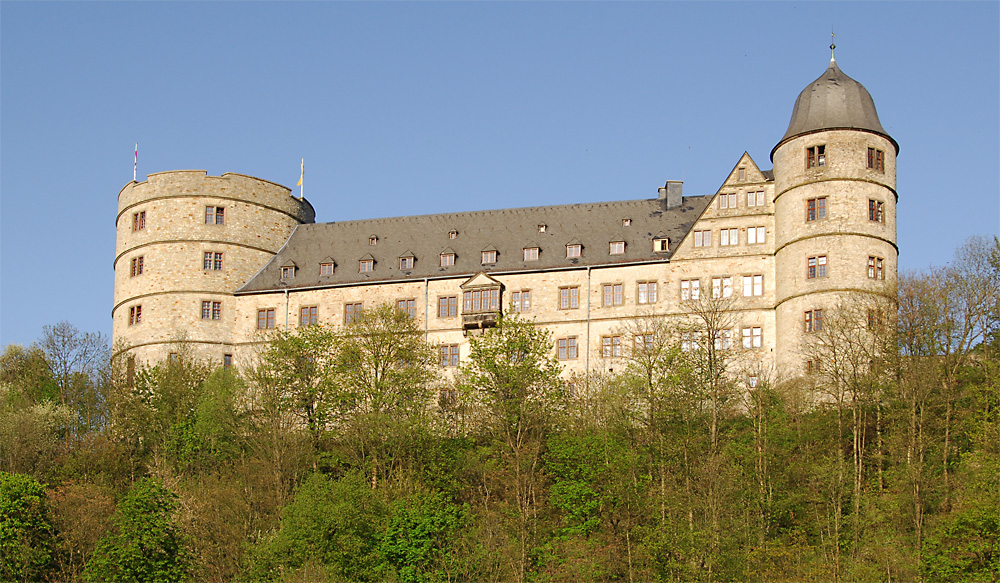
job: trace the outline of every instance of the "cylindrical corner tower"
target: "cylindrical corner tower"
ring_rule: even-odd
[[[289,188],[258,178],[230,173],[215,178],[200,170],[163,172],[149,175],[146,182],[130,182],[120,191],[117,221],[113,323],[113,340],[117,349],[127,348],[139,361],[154,362],[167,359],[171,354],[188,354],[222,363],[233,354],[234,293],[278,251],[297,224],[314,222],[315,212],[308,202],[292,196]]]
[[[896,222],[896,157],[899,145],[882,128],[871,96],[861,84],[844,74],[832,58],[828,70],[798,95],[787,132],[771,152],[775,175],[776,269],[776,336],[781,349],[777,351],[779,372],[792,376],[804,373],[809,367],[802,349],[804,339],[822,319],[823,310],[836,310],[854,299],[884,296],[894,299],[897,269]]]

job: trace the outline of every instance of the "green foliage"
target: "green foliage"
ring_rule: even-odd
[[[353,473],[335,481],[322,474],[313,473],[302,484],[289,504],[283,509],[280,528],[274,536],[260,545],[255,551],[250,572],[251,578],[266,580],[286,580],[304,572],[332,581],[365,581],[379,579],[375,570],[378,563],[378,547],[386,509],[361,474]]]
[[[175,515],[178,509],[177,496],[157,480],[147,478],[138,482],[120,503],[112,521],[114,527],[99,542],[85,572],[87,580],[95,582],[116,582],[137,581],[164,582],[185,581],[189,576],[194,561],[187,547],[188,542],[176,523]]]
[[[465,524],[463,509],[453,503],[442,493],[417,492],[404,498],[397,499],[390,506],[388,523],[380,543],[380,554],[387,566],[393,569],[398,580],[406,582],[419,583],[449,580],[449,567],[452,562],[453,542],[459,529]]]
[[[927,540],[922,554],[921,573],[930,581],[949,581],[957,583],[983,583],[994,582],[1000,579],[1000,503],[969,508],[946,520]]]
[[[41,579],[52,566],[52,559],[54,531],[50,518],[44,487],[30,476],[0,471],[0,580],[32,581]]]

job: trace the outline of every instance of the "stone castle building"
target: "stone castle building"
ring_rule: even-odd
[[[141,362],[167,360],[183,343],[189,352],[230,366],[245,360],[260,330],[349,322],[365,309],[387,302],[412,315],[439,351],[442,367],[456,366],[467,355],[469,335],[491,325],[501,312],[516,312],[553,332],[553,353],[571,373],[603,371],[626,351],[628,322],[650,315],[690,315],[692,305],[707,298],[726,298],[733,328],[723,332],[722,342],[785,374],[805,373],[812,364],[801,349],[806,336],[823,325],[823,311],[865,297],[892,296],[897,270],[895,174],[898,146],[881,125],[869,91],[841,71],[832,57],[828,69],[798,95],[787,130],[771,152],[772,170],[763,170],[744,152],[715,195],[683,196],[681,182],[667,181],[658,198],[323,223],[315,223],[313,206],[279,184],[239,174],[207,176],[205,170],[152,173],[145,182],[130,182],[119,193],[112,339]]]

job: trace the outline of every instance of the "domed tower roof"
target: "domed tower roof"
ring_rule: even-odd
[[[864,86],[841,71],[832,57],[829,67],[824,74],[808,85],[799,95],[796,101],[788,128],[784,136],[772,150],[771,155],[772,160],[778,147],[796,137],[820,131],[838,129],[853,129],[870,132],[883,136],[892,142],[898,154],[899,147],[895,140],[882,128],[872,97]]]

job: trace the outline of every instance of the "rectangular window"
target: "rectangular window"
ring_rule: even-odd
[[[281,268],[281,279],[289,279],[294,277],[295,273],[295,266],[285,266]]]
[[[459,363],[459,345],[455,344],[439,345],[440,365],[443,367],[457,367]]]
[[[579,287],[564,287],[559,289],[559,309],[573,309],[579,307]]]
[[[808,360],[806,363],[806,370],[807,374],[816,374],[821,373],[820,360],[816,359],[817,360]]]
[[[489,250],[487,251],[482,251],[481,255],[482,259],[481,264],[491,264],[496,263],[497,259],[497,251],[493,250]]]
[[[669,251],[669,238],[653,238],[653,252],[660,253]]]
[[[700,297],[700,280],[695,279],[693,280],[681,280],[681,300],[698,300]]]
[[[528,312],[530,308],[531,293],[530,290],[513,291],[511,296],[512,310],[515,312]]]
[[[763,275],[750,275],[748,276],[743,276],[743,297],[763,296]]]
[[[275,328],[275,309],[258,309],[257,329],[271,329]]]
[[[374,260],[370,259],[363,260],[359,260],[359,273],[363,273],[372,272],[374,269]]]
[[[747,206],[749,207],[764,206],[765,204],[764,191],[759,191],[757,192],[747,192]]]
[[[439,297],[438,301],[439,305],[438,310],[438,317],[450,317],[457,316],[458,310],[458,300],[457,296],[449,296],[447,297]]]
[[[602,356],[605,358],[619,357],[623,354],[621,350],[622,344],[622,336],[604,336],[602,339]]]
[[[415,318],[416,313],[415,310],[415,299],[403,299],[397,301],[397,309],[407,314],[411,319]]]
[[[523,261],[537,261],[539,257],[539,249],[540,248],[536,247],[523,248]]]
[[[557,355],[559,360],[576,359],[577,357],[577,337],[569,337],[567,338],[561,338],[557,340]]]
[[[603,286],[604,306],[615,306],[623,304],[623,288],[622,284],[607,284]]]
[[[202,301],[202,319],[221,320],[221,302],[215,301]]]
[[[880,172],[884,172],[884,151],[873,148],[868,148],[867,155],[867,167]]]
[[[358,320],[362,316],[363,310],[363,303],[359,302],[353,303],[345,303],[344,318],[344,324],[350,324]]]
[[[819,197],[821,198],[807,199],[807,208],[806,221],[812,221],[824,219],[826,216],[826,197]]]
[[[827,277],[827,256],[816,256],[807,258],[807,279],[812,279],[820,277]]]
[[[721,229],[720,234],[720,246],[730,246],[738,244],[738,228],[730,228],[728,229]]]
[[[142,311],[141,304],[136,306],[130,307],[129,314],[129,325],[135,325],[141,323]]]
[[[749,227],[747,230],[747,243],[752,244],[765,243],[765,227],[760,226],[758,227]]]
[[[216,224],[220,225],[224,224],[224,207],[206,206],[205,221],[206,224]]]
[[[625,254],[625,241],[614,241],[610,243],[610,249],[609,254],[612,255]]]
[[[223,357],[223,367],[227,369],[231,368],[232,366],[232,361],[233,355],[231,354],[224,354]]]
[[[306,326],[318,324],[318,306],[309,306],[307,307],[300,307],[300,317],[299,326]]]
[[[134,232],[139,231],[145,229],[146,219],[146,211],[141,211],[133,214],[132,221],[132,231]]]
[[[868,278],[879,280],[884,280],[883,258],[871,256],[868,259]]]
[[[334,263],[320,263],[320,276],[329,276],[334,274]]]
[[[876,222],[884,222],[883,207],[883,202],[871,199],[869,201],[869,220]]]
[[[699,331],[695,331],[691,332],[683,332],[681,335],[681,347],[682,351],[687,352],[693,351],[699,348],[701,335]]]
[[[758,348],[762,347],[762,327],[747,327],[742,329],[743,348]]]
[[[719,330],[717,333],[713,343],[716,350],[728,350],[732,348],[732,330]]]
[[[700,231],[694,231],[694,247],[710,247],[712,243],[711,230],[702,230]]]
[[[131,259],[131,267],[130,276],[133,277],[140,275],[142,275],[144,267],[144,256],[139,256]]]
[[[806,169],[825,166],[825,145],[819,145],[817,146],[807,148],[806,159]]]
[[[742,167],[738,169],[738,180],[742,181],[745,180],[746,176],[746,169]]]
[[[455,254],[446,253],[440,255],[440,266],[444,267],[451,266],[455,265]]]
[[[484,289],[464,292],[463,297],[463,312],[469,312],[494,311],[499,311],[499,301],[500,291],[497,287],[492,289]]]
[[[410,256],[406,257],[399,257],[399,269],[403,270],[406,269],[412,269],[414,265],[414,257]]]
[[[657,282],[638,282],[637,287],[637,304],[652,304],[657,302]]]
[[[719,209],[728,209],[737,208],[737,193],[725,193],[719,195]]]
[[[724,277],[720,278],[712,278],[712,297],[717,299],[720,298],[727,298],[732,296],[732,277]]]
[[[582,244],[568,244],[566,247],[566,254],[567,258],[574,258],[582,256]]]

